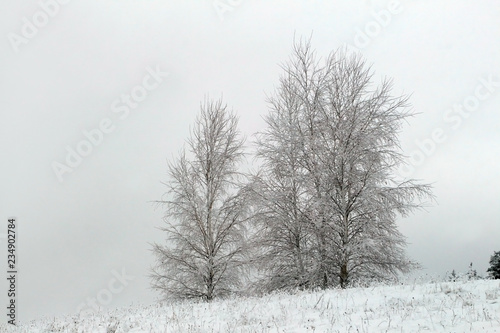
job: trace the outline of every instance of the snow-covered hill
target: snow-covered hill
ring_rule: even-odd
[[[1,327],[0,331],[15,332],[274,332],[500,332],[500,280],[481,280],[477,281],[437,283],[321,291],[312,293],[300,292],[293,294],[276,294],[258,298],[237,298],[206,303],[190,302],[112,310],[100,313],[82,314],[76,316],[41,320],[23,324],[17,329]]]

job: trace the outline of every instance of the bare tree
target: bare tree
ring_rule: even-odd
[[[286,229],[291,225],[300,232],[300,239],[307,240],[301,248],[309,255],[302,272],[308,272],[308,285],[325,287],[340,285],[343,289],[352,281],[370,279],[384,279],[409,270],[415,265],[405,255],[405,240],[396,227],[396,217],[406,216],[414,210],[422,207],[425,199],[432,198],[430,186],[410,180],[400,180],[393,173],[405,160],[398,143],[398,134],[404,122],[412,115],[408,110],[408,97],[391,97],[391,81],[385,80],[374,88],[372,84],[373,73],[361,58],[341,50],[331,53],[322,65],[316,58],[308,42],[295,43],[292,57],[283,67],[285,73],[275,94],[270,98],[271,111],[266,120],[268,128],[262,135],[260,153],[263,163],[264,184],[282,193],[288,190],[291,196],[270,195],[266,208],[271,204],[283,210],[278,218],[261,219],[263,224],[276,229],[275,223]],[[278,253],[284,253],[279,246],[283,236],[269,232],[265,242]],[[290,237],[288,243],[290,253],[299,253],[297,243]],[[274,267],[282,258],[277,255],[269,257],[268,266]],[[287,180],[288,187],[273,185]]]
[[[253,177],[252,187],[255,212],[254,219],[257,223],[257,232],[254,239],[259,255],[256,260],[264,273],[261,280],[260,286],[267,290],[298,288],[306,288],[311,287],[312,264],[316,261],[311,257],[312,234],[309,229],[310,219],[309,215],[311,202],[307,187],[306,171],[300,163],[302,153],[303,139],[296,130],[299,125],[301,108],[303,103],[296,91],[295,78],[296,73],[286,72],[280,79],[278,94],[281,98],[269,97],[270,112],[265,118],[268,127],[263,131],[257,134],[257,156],[262,163],[259,173]]]
[[[207,100],[201,107],[201,112],[197,119],[188,144],[187,153],[184,149],[177,161],[169,164],[170,179],[167,185],[166,199],[158,202],[166,208],[165,222],[166,226],[162,229],[168,236],[166,245],[154,244],[153,250],[157,257],[157,264],[152,273],[152,286],[165,294],[166,298],[202,298],[208,300],[231,293],[239,287],[244,253],[244,201],[239,192],[237,167],[242,157],[243,140],[237,130],[237,117],[232,113],[227,111],[221,100],[213,102]]]

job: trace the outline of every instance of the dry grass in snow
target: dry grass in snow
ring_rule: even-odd
[[[500,332],[500,280],[479,280],[467,282],[454,282],[358,288],[289,294],[280,293],[262,297],[236,298],[224,300],[217,300],[210,303],[190,302],[167,304],[111,310],[98,313],[82,313],[78,315],[51,319],[45,319],[22,324],[16,329],[4,326],[0,327],[0,331],[11,332],[176,332]]]

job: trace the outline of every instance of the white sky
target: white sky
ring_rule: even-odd
[[[18,319],[24,321],[43,316],[74,313],[79,305],[109,289],[116,271],[135,277],[124,286],[116,284],[108,307],[153,302],[157,294],[149,288],[148,270],[154,261],[148,242],[161,242],[165,236],[158,231],[163,213],[149,202],[160,198],[165,189],[160,181],[166,181],[166,160],[178,154],[205,94],[220,96],[240,115],[240,129],[249,137],[263,127],[262,117],[267,111],[265,98],[279,82],[280,66],[290,55],[293,36],[313,36],[312,43],[320,56],[346,44],[362,53],[379,76],[393,77],[396,93],[411,93],[414,111],[419,113],[400,134],[404,150],[410,156],[437,129],[445,139],[417,164],[410,176],[434,183],[438,204],[399,222],[410,243],[409,254],[427,268],[422,273],[443,275],[450,270],[466,271],[470,261],[482,275],[494,250],[500,250],[500,176],[500,23],[500,4],[493,0],[456,0],[356,1],[264,0],[146,1],[74,0],[61,6],[46,22],[39,1],[5,2],[0,3],[0,111],[0,216],[5,234],[8,216],[18,217],[19,302]],[[113,129],[72,172],[63,174],[61,183],[52,168],[53,162],[65,163],[68,145],[73,150],[85,138],[83,131],[94,130],[107,117]],[[123,111],[114,113],[111,104],[124,107],[119,96],[138,90],[149,70],[157,68],[170,74],[122,119]],[[34,15],[42,23],[35,33],[27,27]],[[6,268],[6,239],[0,239],[0,247],[4,253],[1,267]],[[221,13],[213,6],[218,3],[230,10]],[[471,111],[456,112],[464,102]],[[360,37],[360,31],[368,31],[371,37]],[[391,14],[391,2],[399,5]]]

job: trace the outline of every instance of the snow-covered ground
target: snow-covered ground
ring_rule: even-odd
[[[500,280],[480,280],[467,282],[452,282],[359,288],[313,292],[300,292],[293,294],[275,294],[262,297],[240,298],[215,301],[211,303],[190,302],[120,309],[60,318],[39,320],[23,324],[17,329],[8,328],[6,332],[271,332],[500,332]],[[0,331],[5,331],[5,327],[1,327]]]

